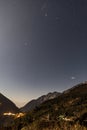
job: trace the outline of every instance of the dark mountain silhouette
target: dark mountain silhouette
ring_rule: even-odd
[[[28,111],[33,109],[38,106],[44,102],[48,100],[53,99],[59,96],[61,93],[57,92],[52,92],[54,93],[49,93],[46,95],[44,95],[35,100],[33,100],[28,103],[23,107],[22,106],[21,111],[25,112],[29,112]]]
[[[19,110],[17,106],[10,100],[6,97],[0,93],[0,115],[2,115],[4,113],[10,112],[15,113],[19,112]]]

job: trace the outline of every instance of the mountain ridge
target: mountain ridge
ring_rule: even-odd
[[[34,109],[33,111],[29,111],[26,116],[26,118],[31,117],[28,121],[29,122],[30,120],[30,123],[28,123],[29,130],[58,130],[69,130],[87,130],[87,83],[80,83],[82,84],[78,84],[71,88],[67,90],[61,94],[57,97],[53,99],[46,101],[39,106]]]
[[[38,106],[44,102],[48,100],[53,99],[61,94],[60,92],[49,92],[48,94],[40,96],[39,98],[35,99],[32,100],[27,103],[27,104],[20,108],[21,111],[26,112],[33,109]]]
[[[18,118],[14,119],[15,118],[11,119],[11,115],[10,117],[4,116],[1,121],[1,125],[5,126],[5,122],[7,126],[7,122],[8,122],[8,126],[11,126],[12,129],[18,130],[20,125],[21,125],[21,128],[28,130],[58,130],[64,129],[63,130],[71,129],[69,130],[80,130],[78,129],[86,130],[87,128],[87,83],[80,83],[71,88],[66,90],[61,93],[56,92],[50,93],[49,93],[46,95],[44,95],[35,100],[33,100],[33,104],[34,102],[38,103],[35,101],[39,100],[39,104],[36,108],[34,105],[34,108],[26,112],[23,117]],[[2,96],[4,95],[0,95],[3,97],[1,98],[6,98]],[[11,124],[12,120],[13,121],[13,125],[12,126],[12,122]],[[55,96],[52,95],[54,94]],[[48,96],[48,101],[47,99]],[[16,122],[16,126],[15,124]],[[57,95],[58,94],[60,95]]]

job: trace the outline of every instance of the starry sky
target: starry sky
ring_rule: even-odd
[[[44,94],[55,91],[61,92],[79,83],[87,80],[87,0],[0,0],[0,92],[12,100],[16,105],[21,106],[23,105],[32,99],[36,98]]]

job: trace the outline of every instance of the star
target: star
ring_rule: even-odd
[[[45,17],[49,16],[47,15],[49,14],[45,13]]]
[[[42,6],[41,9],[41,15],[47,17],[48,15],[47,10],[49,9],[47,7],[48,5],[46,1]]]
[[[74,80],[77,78],[73,76],[69,79]]]

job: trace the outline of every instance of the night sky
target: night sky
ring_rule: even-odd
[[[87,80],[87,0],[0,0],[0,92],[9,98],[13,101],[19,106],[21,106],[31,100],[49,92],[57,91],[60,92],[65,90],[79,83]]]

